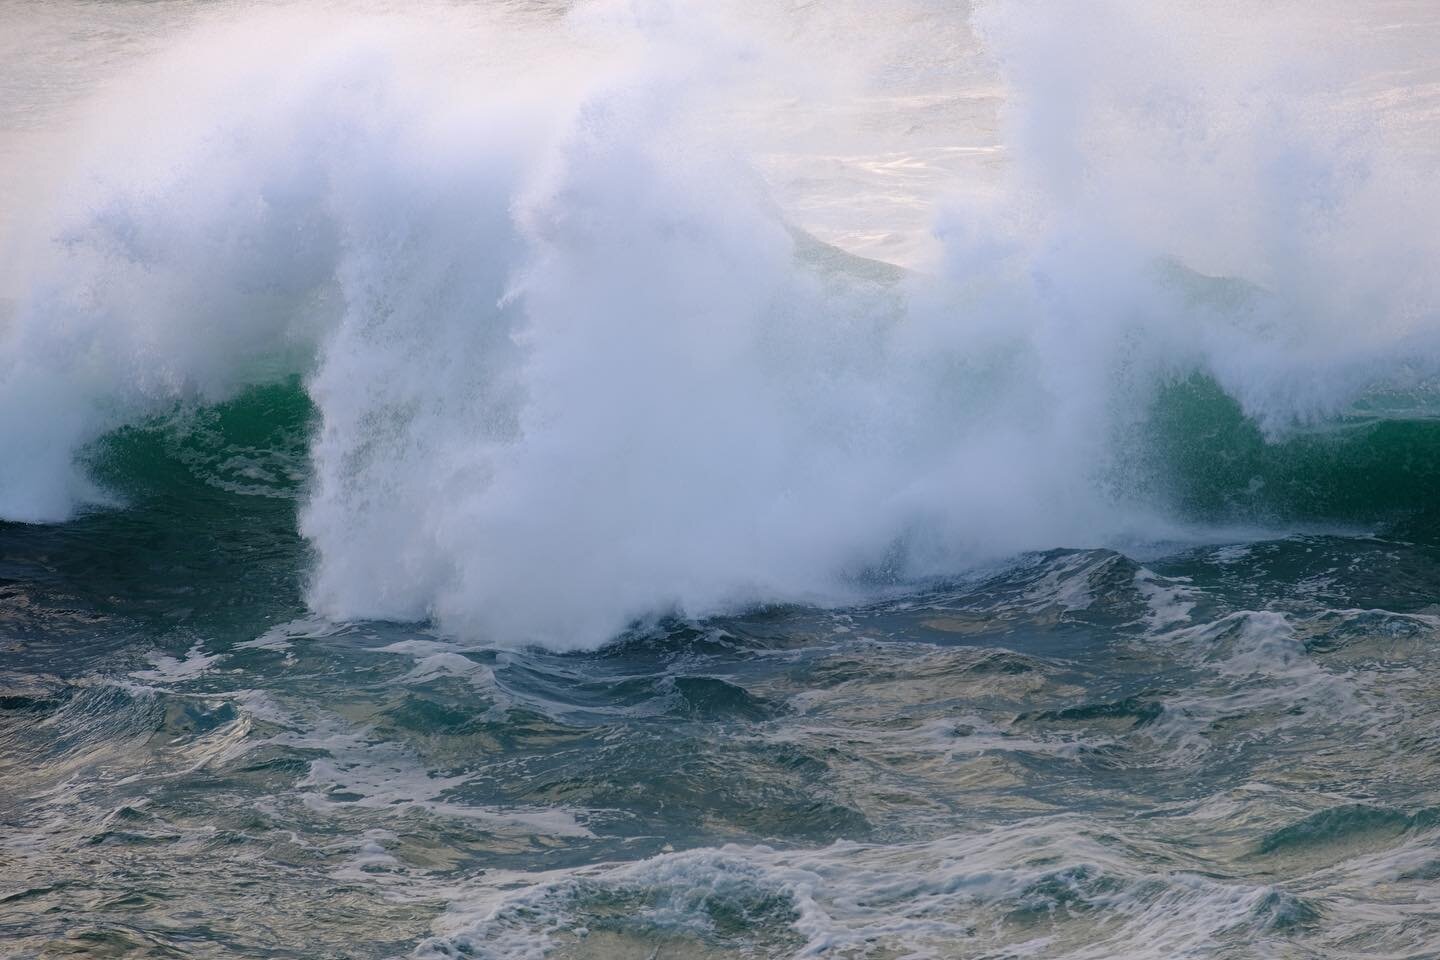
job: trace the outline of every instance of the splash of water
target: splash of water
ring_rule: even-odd
[[[1196,375],[1215,385],[1271,440],[1369,402],[1432,410],[1440,196],[1418,160],[1395,153],[1355,106],[1368,76],[1366,58],[1314,43],[1304,61],[1281,53],[1298,23],[1294,10],[1255,18],[1237,9],[1110,2],[1063,9],[1022,2],[984,4],[974,17],[979,40],[1005,87],[1003,170],[980,181],[937,180],[924,200],[940,242],[907,275],[811,240],[793,197],[760,175],[829,149],[811,128],[785,134],[785,118],[856,102],[854,86],[828,80],[845,58],[814,58],[820,78],[795,65],[823,45],[803,18],[675,3],[594,4],[524,16],[506,8],[345,17],[287,7],[202,22],[108,89],[78,128],[97,145],[75,175],[56,174],[66,200],[9,232],[26,268],[12,271],[0,366],[0,516],[44,523],[112,498],[89,478],[85,454],[114,429],[299,375],[318,415],[300,524],[315,553],[310,603],[334,618],[434,619],[447,629],[561,647],[599,643],[633,620],[673,609],[695,616],[754,601],[835,600],[880,583],[945,573],[1022,550],[1194,535],[1151,470],[1140,439],[1166,386]],[[927,110],[922,76],[945,58],[875,56],[866,83],[910,118]],[[870,24],[894,52],[936,13],[918,1]],[[995,83],[947,92],[940,128]],[[952,30],[930,50],[963,47]]]

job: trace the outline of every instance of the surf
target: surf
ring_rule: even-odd
[[[983,70],[935,70],[943,118],[994,109],[970,134],[1003,163],[977,180],[926,170],[928,194],[909,201],[933,227],[896,265],[809,209],[825,205],[782,175],[798,161],[843,157],[814,129],[784,130],[794,103],[835,118],[878,91],[915,110],[928,93],[885,78],[908,27],[902,13],[885,22],[879,64],[862,85],[795,66],[822,46],[812,24],[758,16],[746,6],[588,4],[539,14],[441,7],[344,17],[301,6],[199,18],[56,123],[97,146],[5,233],[26,271],[10,270],[0,361],[0,516],[46,524],[134,502],[136,484],[168,457],[185,465],[174,496],[215,488],[196,458],[195,418],[219,417],[233,493],[293,496],[312,563],[304,579],[310,607],[335,620],[421,621],[506,644],[593,648],[634,623],[673,613],[696,619],[767,603],[839,604],[1040,550],[1209,541],[1238,529],[1367,528],[1424,515],[1435,469],[1437,191],[1423,161],[1390,144],[1354,104],[1365,56],[1320,43],[1297,58],[1283,10],[1251,22],[1238,7],[1185,7],[1163,17],[1122,1],[1059,14],[1020,2],[981,4],[971,32],[942,42],[980,52]],[[285,397],[274,437],[242,440],[226,413],[272,391]],[[136,433],[162,438],[139,463]]]

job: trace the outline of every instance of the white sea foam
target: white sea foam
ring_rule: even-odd
[[[194,679],[208,672],[219,660],[223,659],[223,655],[205,653],[202,644],[196,642],[186,653],[183,659],[157,653],[150,655],[153,669],[133,671],[129,675],[136,679],[157,683],[167,684],[183,682]]]
[[[1266,716],[1265,737],[1272,737],[1285,727],[1381,714],[1385,708],[1374,696],[1358,688],[1353,676],[1328,670],[1310,656],[1287,615],[1270,611],[1238,611],[1212,622],[1176,629],[1147,641],[1171,645],[1182,658],[1217,674],[1218,684],[1204,683],[1166,701],[1164,713],[1154,725],[1152,735],[1174,742],[1170,762],[1185,765],[1210,749],[1215,729],[1236,716]]]
[[[1076,821],[1059,818],[1033,820],[983,833],[947,837],[925,843],[883,846],[843,842],[818,850],[792,851],[736,846],[671,853],[629,864],[605,864],[540,874],[495,876],[455,907],[435,937],[419,946],[417,957],[477,956],[499,960],[543,957],[582,925],[587,902],[622,898],[640,904],[623,919],[638,945],[658,935],[683,938],[680,943],[712,943],[724,937],[713,916],[745,916],[754,926],[747,936],[768,938],[768,956],[866,956],[878,948],[915,959],[954,956],[958,948],[1007,956],[1166,958],[1202,954],[1230,936],[1243,943],[1265,935],[1295,899],[1268,885],[1221,881],[1182,869],[1148,873],[1127,862],[1125,853],[1093,837]],[[1084,917],[1088,908],[1104,909],[1110,919],[1099,936],[1067,941],[1066,918]],[[1051,920],[1027,930],[1025,914]]]
[[[1135,586],[1144,600],[1147,608],[1143,621],[1148,628],[1156,631],[1175,627],[1190,620],[1192,612],[1197,604],[1199,593],[1189,583],[1189,578],[1164,578],[1143,567],[1136,571],[1134,578]]]
[[[18,252],[0,295],[9,302],[0,349],[0,516],[53,522],[108,496],[88,479],[79,453],[116,426],[298,373],[320,413],[301,528],[316,552],[310,602],[326,618],[435,619],[443,629],[512,644],[595,645],[634,619],[673,609],[697,616],[755,600],[835,599],[868,582],[948,572],[1024,550],[1174,536],[1183,531],[1127,481],[1128,438],[1164,377],[1206,370],[1269,432],[1339,411],[1368,389],[1422,384],[1439,372],[1440,189],[1419,160],[1386,149],[1382,130],[1365,123],[1381,39],[1293,51],[1297,33],[1315,42],[1339,14],[1320,8],[1253,15],[1247,5],[987,2],[975,20],[985,53],[977,58],[966,20],[918,0],[860,14],[865,43],[809,19],[744,4],[592,3],[535,18],[502,7],[351,13],[288,6],[205,15],[117,79],[68,131],[75,172],[59,171],[3,237]],[[824,215],[857,177],[856,210],[938,223],[939,250],[906,279],[794,238],[795,222],[838,240],[865,233]],[[864,198],[949,143],[1007,159],[1002,174],[968,166],[907,182],[904,216]],[[805,193],[793,171],[829,158],[844,174]],[[815,117],[852,131],[850,143],[824,136]]]
[[[254,639],[234,644],[236,649],[253,649],[280,652],[289,651],[297,640],[306,640],[324,636],[336,630],[336,624],[320,618],[306,617],[273,626]]]

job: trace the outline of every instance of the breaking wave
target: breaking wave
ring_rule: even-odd
[[[301,532],[314,552],[308,602],[327,617],[435,621],[445,629],[558,647],[596,645],[637,619],[775,601],[828,602],[1034,550],[1210,538],[1222,529],[1422,520],[1439,470],[1440,190],[1419,161],[1391,149],[1355,100],[1364,57],[1317,41],[1300,63],[1288,21],[1228,7],[1105,2],[1065,11],[1017,1],[978,8],[972,40],[1002,87],[1003,168],[974,191],[954,185],[926,200],[935,242],[900,268],[823,243],[773,184],[777,156],[819,156],[814,131],[776,132],[784,103],[833,107],[838,84],[796,68],[807,32],[732,3],[702,12],[684,3],[590,4],[533,14],[451,7],[344,17],[286,7],[199,24],[73,119],[95,149],[4,236],[26,267],[6,279],[0,364],[0,517],[35,524],[122,505],[140,481],[298,498]]]

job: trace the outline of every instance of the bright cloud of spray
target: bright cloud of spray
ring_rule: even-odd
[[[598,644],[635,619],[672,611],[698,616],[756,601],[826,601],[1035,549],[1185,535],[1160,498],[1124,483],[1132,433],[1166,379],[1207,372],[1271,432],[1338,412],[1366,392],[1420,384],[1435,371],[1437,192],[1390,154],[1355,99],[1365,65],[1313,44],[1303,60],[1283,54],[1297,14],[1134,3],[986,3],[974,17],[983,57],[955,11],[919,1],[882,12],[836,5],[831,22],[732,5],[610,4],[523,15],[499,6],[351,15],[285,6],[251,14],[229,7],[108,88],[83,139],[98,144],[59,207],[6,238],[26,252],[0,354],[0,515],[51,522],[104,499],[76,456],[116,427],[298,373],[319,414],[300,526],[316,551],[310,601],[328,616],[421,619],[504,643]],[[943,157],[947,122],[973,117],[1000,77],[1003,171],[972,183],[916,162],[917,192],[940,241],[930,267],[900,278],[806,238],[794,210],[839,205],[858,169],[893,179],[901,161],[845,159],[816,120]],[[766,187],[810,163],[834,176],[796,203],[798,186]],[[862,52],[866,90],[825,75],[846,69],[845,43]],[[991,116],[953,134],[980,143]],[[877,40],[834,32],[848,18]],[[927,34],[937,49],[903,54]]]

